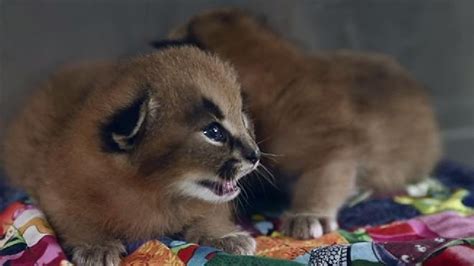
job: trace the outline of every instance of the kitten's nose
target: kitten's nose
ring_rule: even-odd
[[[245,158],[253,164],[255,164],[259,161],[260,157],[260,151],[258,150],[255,150],[251,151],[251,152],[247,154]]]

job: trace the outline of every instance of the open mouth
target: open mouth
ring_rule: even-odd
[[[206,180],[198,182],[198,184],[207,188],[217,195],[220,196],[228,195],[236,193],[240,191],[240,189],[237,185],[237,184],[236,180],[222,181],[213,181]]]

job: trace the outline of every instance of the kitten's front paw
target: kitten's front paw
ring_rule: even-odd
[[[336,230],[338,227],[336,219],[333,217],[319,217],[315,215],[307,213],[297,213],[295,214],[287,213],[283,216],[281,232],[286,235],[294,238],[301,239],[307,239],[316,238],[321,236],[326,233]]]
[[[125,252],[125,247],[119,242],[110,242],[101,244],[93,245],[88,245],[78,246],[73,248],[73,260],[74,264],[79,266],[86,265],[97,265],[116,266],[120,265],[121,261],[121,254]]]
[[[254,255],[256,248],[256,241],[248,234],[244,232],[235,233],[229,234],[221,238],[213,238],[202,241],[201,240],[201,244],[214,247],[222,250],[228,253],[238,255]]]

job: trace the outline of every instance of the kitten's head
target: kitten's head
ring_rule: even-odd
[[[211,202],[223,202],[235,198],[239,193],[237,181],[255,169],[259,162],[260,152],[254,140],[252,125],[243,111],[239,85],[234,70],[228,65],[217,58],[195,48],[187,47],[168,48],[121,65],[117,69],[118,76],[106,89],[99,92],[109,98],[108,104],[97,128],[100,136],[100,148],[103,155],[113,157],[114,168],[125,165],[124,170],[132,173],[127,177],[152,190],[154,186],[162,193],[192,197]]]

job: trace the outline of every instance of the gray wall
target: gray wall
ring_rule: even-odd
[[[190,16],[208,8],[220,6],[240,6],[266,15],[277,30],[309,50],[343,48],[384,52],[395,56],[423,82],[430,88],[442,128],[447,157],[474,165],[474,64],[474,1],[466,0],[358,0],[268,1],[256,0],[234,1],[183,1],[120,0],[100,1],[86,0],[42,1],[38,0],[18,1],[0,0],[1,5],[0,16],[0,94],[0,138],[4,132],[5,123],[17,109],[18,105],[37,82],[41,81],[55,68],[64,63],[88,59],[118,57],[151,51],[147,45],[149,41],[162,38],[170,28],[185,21]]]

